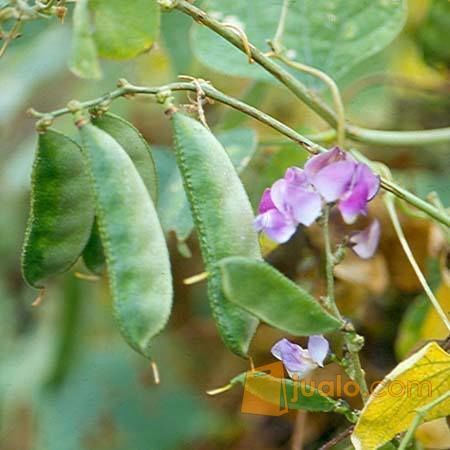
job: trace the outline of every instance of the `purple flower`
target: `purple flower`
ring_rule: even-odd
[[[271,198],[271,189],[267,188],[264,192],[259,207],[259,214],[256,218],[254,223],[256,231],[263,231],[273,240],[280,243],[286,242],[295,232],[297,225],[296,223],[277,209]]]
[[[331,150],[313,157],[305,164],[305,173],[309,181],[324,199],[327,203],[337,202],[337,206],[340,211],[343,218],[346,223],[353,223],[360,214],[367,215],[367,203],[374,198],[378,191],[380,186],[380,180],[366,164],[357,162],[352,156],[336,147]]]
[[[367,165],[358,162],[350,155],[336,147],[331,150],[312,157],[306,162],[304,170],[296,167],[288,168],[283,178],[275,182],[270,189],[266,189],[262,197],[259,207],[259,214],[255,220],[255,227],[257,231],[264,231],[270,238],[280,243],[286,242],[294,233],[299,224],[309,226],[320,216],[323,202],[332,203],[336,202],[343,218],[346,223],[353,223],[360,214],[367,215],[367,203],[377,194],[380,184],[379,177],[375,175]]]
[[[373,256],[378,246],[380,235],[380,225],[379,221],[375,219],[368,227],[361,231],[353,234],[350,239],[350,243],[352,244],[352,250],[360,257],[364,259],[368,259]]]
[[[282,361],[290,377],[294,379],[302,379],[318,366],[323,367],[323,363],[329,351],[329,343],[324,337],[319,335],[309,337],[308,344],[308,349],[304,349],[300,346],[291,342],[286,339],[282,339],[272,346],[271,352],[276,358]]]
[[[308,226],[312,224],[321,213],[322,204],[320,195],[316,192],[314,192],[302,170],[294,167],[287,170],[284,178],[275,182],[271,188],[264,191],[259,207],[259,214],[255,220],[255,227],[257,231],[264,231],[269,237],[277,242],[281,243],[286,242],[294,233],[299,223]]]

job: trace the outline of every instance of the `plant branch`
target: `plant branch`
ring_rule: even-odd
[[[118,98],[136,94],[144,94],[157,96],[172,91],[188,91],[197,92],[199,83],[206,96],[235,109],[249,116],[270,127],[294,142],[300,145],[313,155],[328,150],[315,143],[278,120],[254,107],[227,95],[216,89],[211,84],[204,82],[195,83],[191,82],[178,82],[156,87],[144,87],[132,85],[125,80],[121,80],[119,88],[97,98],[80,103],[81,108],[86,109],[92,108],[109,103]],[[410,204],[445,226],[450,227],[450,217],[442,210],[423,200],[389,180],[382,178],[381,183],[382,187]],[[70,109],[66,107],[47,113],[38,112],[32,109],[28,110],[30,115],[39,119],[51,121],[55,118],[70,113]]]
[[[204,25],[221,36],[248,56],[287,87],[294,95],[305,103],[333,128],[337,128],[338,122],[337,114],[331,109],[314,93],[289,72],[266,55],[249,42],[243,43],[242,38],[219,21],[210,16],[203,10],[193,5],[188,0],[159,0],[160,4],[168,9],[175,8],[191,17],[197,22]],[[352,125],[346,123],[345,130],[347,137],[359,142],[398,146],[403,145],[421,145],[429,143],[450,142],[450,128],[409,132],[372,130]]]
[[[345,129],[345,113],[344,106],[339,89],[335,81],[328,75],[324,72],[320,70],[296,61],[291,60],[287,57],[283,55],[274,53],[276,54],[274,56],[287,65],[299,71],[309,74],[318,78],[326,84],[330,90],[332,95],[333,101],[337,114],[336,137],[338,145],[342,147],[344,146],[346,130]]]
[[[417,413],[412,423],[403,438],[399,445],[398,450],[406,450],[409,443],[412,439],[418,427],[421,425],[425,418],[427,413],[444,401],[450,398],[450,391],[447,391],[442,395],[437,398],[428,404],[422,407],[417,409]]]
[[[333,438],[328,442],[319,448],[319,450],[329,450],[331,449],[337,444],[346,438],[351,435],[354,429],[354,425],[353,425],[348,428],[344,430]]]
[[[385,203],[390,217],[395,230],[404,252],[412,267],[424,290],[431,302],[437,313],[444,323],[450,332],[450,321],[446,314],[443,310],[439,302],[434,295],[416,261],[410,247],[402,228],[394,204],[394,198],[391,194],[387,194],[385,198]]]
[[[272,41],[272,44],[274,48],[281,48],[282,36],[283,38],[284,33],[287,16],[290,0],[283,0],[282,8],[281,9],[280,16],[276,32],[274,37]]]

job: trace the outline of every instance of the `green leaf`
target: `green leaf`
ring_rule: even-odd
[[[191,18],[178,11],[174,10],[167,14],[162,14],[162,24],[161,29],[162,39],[169,57],[172,68],[175,75],[189,73],[193,59],[193,55],[189,43],[189,33],[193,23]]]
[[[70,69],[78,76],[84,78],[90,78],[97,79],[101,77],[101,70],[97,55],[97,50],[92,31],[91,20],[88,7],[88,0],[78,0],[75,5],[73,16],[72,54],[69,63]]]
[[[51,129],[39,135],[38,146],[34,163],[32,177],[31,209],[22,253],[22,271],[25,279],[31,286],[42,288],[49,277],[67,271],[76,262],[87,243],[94,218],[93,199],[86,166],[79,146],[66,136]]]
[[[158,212],[162,226],[165,232],[175,231],[179,241],[184,242],[190,235],[194,226],[186,195],[183,188],[183,183],[181,175],[177,166],[175,157],[173,153],[167,149],[159,148],[154,153],[159,175],[159,191]],[[217,138],[223,145],[237,171],[241,172],[247,165],[256,151],[257,141],[257,136],[255,131],[250,128],[238,128],[217,134]]]
[[[150,49],[159,33],[160,15],[160,9],[156,0],[91,0],[89,5],[93,13],[95,25],[94,37],[100,56],[119,60],[132,58]]]
[[[212,311],[222,338],[229,349],[240,356],[246,356],[258,322],[255,318],[227,300],[223,295],[220,284],[220,277],[215,264],[222,258],[233,255],[241,255],[256,258],[261,258],[258,240],[253,227],[254,216],[251,206],[243,186],[224,148],[211,132],[199,122],[179,112],[174,112],[172,116],[177,163],[181,173],[199,238],[203,258],[208,272],[208,294]]]
[[[114,315],[124,337],[135,350],[148,357],[151,338],[162,330],[166,323],[170,314],[172,301],[172,283],[169,256],[164,237],[153,203],[143,181],[127,153],[109,134],[84,120],[79,120],[78,124],[83,144],[83,153],[87,160],[95,196],[95,206],[102,244],[105,251],[109,282],[113,300]]]
[[[387,46],[402,28],[406,18],[406,0],[291,0],[289,8],[283,42],[285,48],[295,53],[295,59],[319,69],[336,79],[340,78],[356,64]],[[252,44],[261,50],[269,49],[266,41],[274,37],[278,24],[283,1],[266,2],[262,5],[260,0],[250,0],[243,2],[232,0],[209,0],[208,5],[208,12],[213,13],[223,21],[240,25]],[[194,27],[193,42],[194,52],[200,61],[209,67],[227,75],[277,81],[256,64],[250,65],[246,56],[222,38],[203,26]],[[311,84],[311,76],[294,72],[300,80]]]
[[[340,321],[332,316],[322,308],[314,297],[265,262],[243,257],[230,257],[222,260],[219,264],[222,276],[222,285],[224,293],[228,300],[240,306],[268,324],[294,335],[304,336],[325,333],[337,330],[342,325]]]

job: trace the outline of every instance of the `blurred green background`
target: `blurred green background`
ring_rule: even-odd
[[[292,432],[300,417],[293,413],[276,418],[240,414],[241,391],[237,389],[217,397],[208,397],[204,391],[227,383],[232,376],[248,369],[247,363],[228,352],[220,342],[210,315],[203,282],[186,287],[181,280],[203,271],[195,234],[180,243],[172,230],[177,229],[182,240],[189,234],[189,218],[178,206],[180,191],[165,195],[159,205],[171,250],[176,295],[173,314],[166,331],[155,340],[154,349],[162,384],[154,385],[150,364],[125,345],[113,323],[106,281],[79,280],[72,272],[54,280],[38,308],[30,307],[38,293],[24,284],[20,272],[20,253],[28,212],[30,175],[36,139],[33,121],[24,114],[28,106],[43,111],[55,109],[74,99],[86,100],[113,89],[118,78],[125,77],[135,84],[156,86],[176,80],[178,73],[209,79],[218,89],[243,99],[308,134],[324,130],[324,124],[281,87],[222,76],[200,65],[186,46],[191,20],[175,12],[163,16],[161,41],[150,52],[126,63],[103,62],[104,76],[101,81],[81,81],[67,70],[67,61],[71,38],[69,17],[65,25],[43,19],[25,24],[22,37],[13,42],[0,62],[0,368],[0,450],[63,450],[286,449],[292,446]],[[411,0],[408,24],[400,36],[386,49],[358,66],[340,82],[349,119],[360,125],[382,129],[424,129],[448,125],[450,109],[450,58],[447,39],[450,22],[450,9],[447,0]],[[380,202],[371,207],[384,224],[381,249],[374,261],[356,263],[350,254],[338,270],[338,300],[344,313],[353,319],[368,343],[361,354],[370,379],[379,379],[421,339],[442,337],[433,325],[419,334],[429,312],[420,295],[420,287],[402,254]],[[266,128],[216,104],[207,107],[208,122],[217,133],[236,127],[243,128],[229,142],[229,147],[253,157],[241,175],[255,207],[264,188],[282,175],[288,165],[301,165],[308,155]],[[450,151],[445,144],[426,147],[384,148],[356,146],[371,157],[387,162],[404,185],[422,196],[436,190],[446,206],[450,203],[449,177]],[[283,272],[318,293],[323,287],[321,276],[320,241],[315,229],[299,231],[293,240],[271,252],[267,259]],[[134,123],[158,152],[171,147],[170,127],[160,107],[148,98],[115,101],[111,109]],[[421,265],[425,268],[434,287],[439,286],[435,229],[428,221],[405,215],[402,222]],[[303,449],[316,449],[344,425],[340,417],[310,413],[304,416]],[[271,361],[270,347],[282,334],[262,325],[251,350],[257,366]],[[174,173],[170,162],[159,155],[161,185],[166,189]],[[68,117],[57,120],[56,127],[73,136],[76,132]],[[403,325],[398,333],[398,325],[407,310],[416,323]],[[87,272],[80,262],[74,271]],[[185,96],[178,96],[180,103],[189,103]],[[339,233],[340,224],[335,222],[334,233]]]

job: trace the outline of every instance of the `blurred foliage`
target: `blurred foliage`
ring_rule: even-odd
[[[242,97],[295,128],[311,133],[323,130],[323,122],[280,87],[219,74],[196,60],[190,47],[191,21],[177,12],[162,15],[162,40],[149,52],[127,62],[102,62],[103,78],[94,82],[79,80],[67,70],[69,26],[46,20],[24,24],[21,38],[13,41],[0,62],[0,155],[0,236],[0,450],[147,450],[196,448],[201,449],[287,449],[297,419],[294,413],[278,418],[243,415],[239,411],[242,392],[236,391],[211,399],[203,393],[247,369],[246,363],[231,355],[222,345],[207,311],[204,284],[185,286],[182,280],[203,270],[195,234],[190,234],[190,216],[181,198],[175,202],[179,181],[173,173],[170,130],[160,108],[144,99],[116,101],[111,109],[134,123],[157,150],[162,197],[159,212],[183,231],[179,235],[190,247],[181,254],[171,233],[169,239],[175,282],[175,309],[168,328],[154,345],[161,376],[161,386],[154,386],[150,366],[123,344],[111,319],[106,283],[76,279],[72,272],[52,284],[38,309],[30,307],[37,293],[24,285],[20,272],[20,252],[27,215],[29,180],[35,143],[34,123],[24,115],[28,105],[44,111],[57,108],[74,98],[87,99],[112,89],[118,77],[125,77],[138,84],[158,85],[175,79],[179,72],[202,77],[229,94]],[[386,49],[350,70],[340,81],[351,121],[376,128],[419,129],[447,125],[450,109],[447,39],[450,16],[447,0],[411,0],[407,28]],[[367,341],[361,355],[370,381],[378,380],[423,340],[446,337],[430,333],[436,326],[416,278],[403,255],[380,202],[371,205],[371,214],[379,217],[384,227],[379,255],[371,262],[356,261],[349,253],[337,272],[337,301],[344,314],[350,316]],[[251,157],[258,138],[255,155],[243,170],[242,177],[255,208],[263,189],[282,175],[288,165],[302,165],[308,155],[260,124],[228,112],[222,105],[206,106],[208,122],[213,129],[232,128],[228,137],[240,161]],[[390,165],[404,185],[424,197],[435,190],[445,205],[449,206],[448,174],[450,151],[444,144],[420,148],[385,148],[358,146],[359,150]],[[289,243],[269,250],[268,260],[282,272],[319,295],[324,293],[320,252],[322,244],[317,228],[299,231]],[[439,264],[445,244],[437,228],[405,211],[401,220],[421,267],[434,262],[425,273],[436,278],[433,286],[442,302],[448,305],[449,295]],[[303,437],[304,449],[316,449],[345,426],[339,417],[308,412]],[[253,344],[252,355],[257,365],[270,362],[269,348],[281,333],[262,325]],[[420,433],[422,444],[431,448],[448,448],[445,424],[441,423],[442,440],[431,442],[425,426]],[[332,229],[336,242],[343,237],[343,226],[336,217]],[[57,121],[58,129],[74,134],[68,118]],[[332,364],[316,377],[335,375],[338,369]],[[176,98],[182,103],[189,103],[183,94]],[[76,270],[84,273],[81,263]]]

